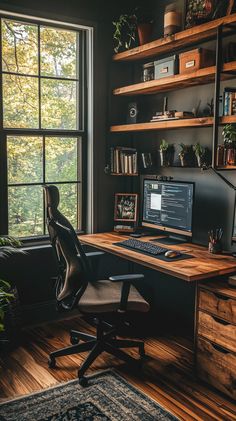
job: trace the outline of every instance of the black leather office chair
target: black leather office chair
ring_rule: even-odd
[[[105,351],[130,364],[134,364],[138,361],[120,349],[122,348],[138,347],[141,359],[145,354],[143,341],[117,339],[116,336],[119,332],[119,328],[126,322],[126,312],[149,312],[149,305],[132,284],[145,277],[141,274],[135,274],[112,276],[107,280],[95,280],[90,262],[90,258],[96,258],[103,253],[99,252],[91,253],[85,253],[71,224],[61,213],[58,209],[59,201],[59,192],[57,187],[53,185],[44,186],[48,230],[58,264],[58,273],[56,293],[58,308],[66,311],[77,307],[79,312],[89,321],[96,325],[96,336],[73,330],[70,332],[72,345],[51,353],[49,357],[49,368],[55,367],[57,357],[83,352],[91,351],[79,369],[78,376],[82,385],[87,385],[87,378],[83,375],[100,353]],[[115,322],[111,324],[106,318],[112,314],[117,316]]]

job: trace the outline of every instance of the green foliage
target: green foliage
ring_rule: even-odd
[[[169,144],[165,139],[162,139],[160,145],[160,150],[165,151],[167,151],[170,145]]]
[[[7,282],[0,279],[0,332],[4,330],[3,319],[4,321],[5,310],[7,305],[9,301],[13,296],[14,295],[10,293],[10,284]]]
[[[112,23],[115,28],[113,35],[114,42],[115,42],[114,50],[117,54],[121,48],[127,49],[131,49],[132,43],[135,43],[136,39],[136,20],[135,16],[130,16],[127,14],[121,14],[117,21],[113,21]]]
[[[0,247],[5,247],[9,246],[12,247],[16,247],[16,248],[21,246],[21,242],[17,238],[10,236],[1,236],[0,239]]]
[[[225,146],[230,147],[236,148],[236,128],[235,126],[231,124],[228,124],[224,126],[222,133],[224,140],[224,142]]]
[[[198,157],[202,157],[204,153],[204,149],[198,142],[197,144],[193,146],[193,150],[196,156]]]

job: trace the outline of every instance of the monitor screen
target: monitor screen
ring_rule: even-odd
[[[186,235],[190,237],[192,236],[192,215],[194,191],[194,183],[176,182],[166,182],[153,179],[145,179],[143,187],[143,210],[142,225],[148,227]]]

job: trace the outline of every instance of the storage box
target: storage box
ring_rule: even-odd
[[[213,51],[202,48],[198,48],[193,50],[182,53],[179,56],[179,60],[180,74],[183,74],[192,72],[198,70],[202,68],[211,66],[215,64],[215,52]]]
[[[176,55],[160,60],[154,62],[155,69],[154,74],[154,78],[157,79],[175,75],[176,74],[178,74],[179,68],[179,64],[178,57],[179,56]]]

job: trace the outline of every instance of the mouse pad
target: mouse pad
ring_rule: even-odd
[[[184,253],[179,256],[177,256],[173,258],[169,258],[167,257],[163,254],[156,255],[152,255],[147,252],[134,249],[131,248],[121,244],[121,243],[117,242],[119,243],[112,243],[115,245],[129,250],[134,251],[141,254],[156,258],[163,261],[172,262],[180,260],[191,259],[189,258],[194,258],[194,256],[187,254]]]

